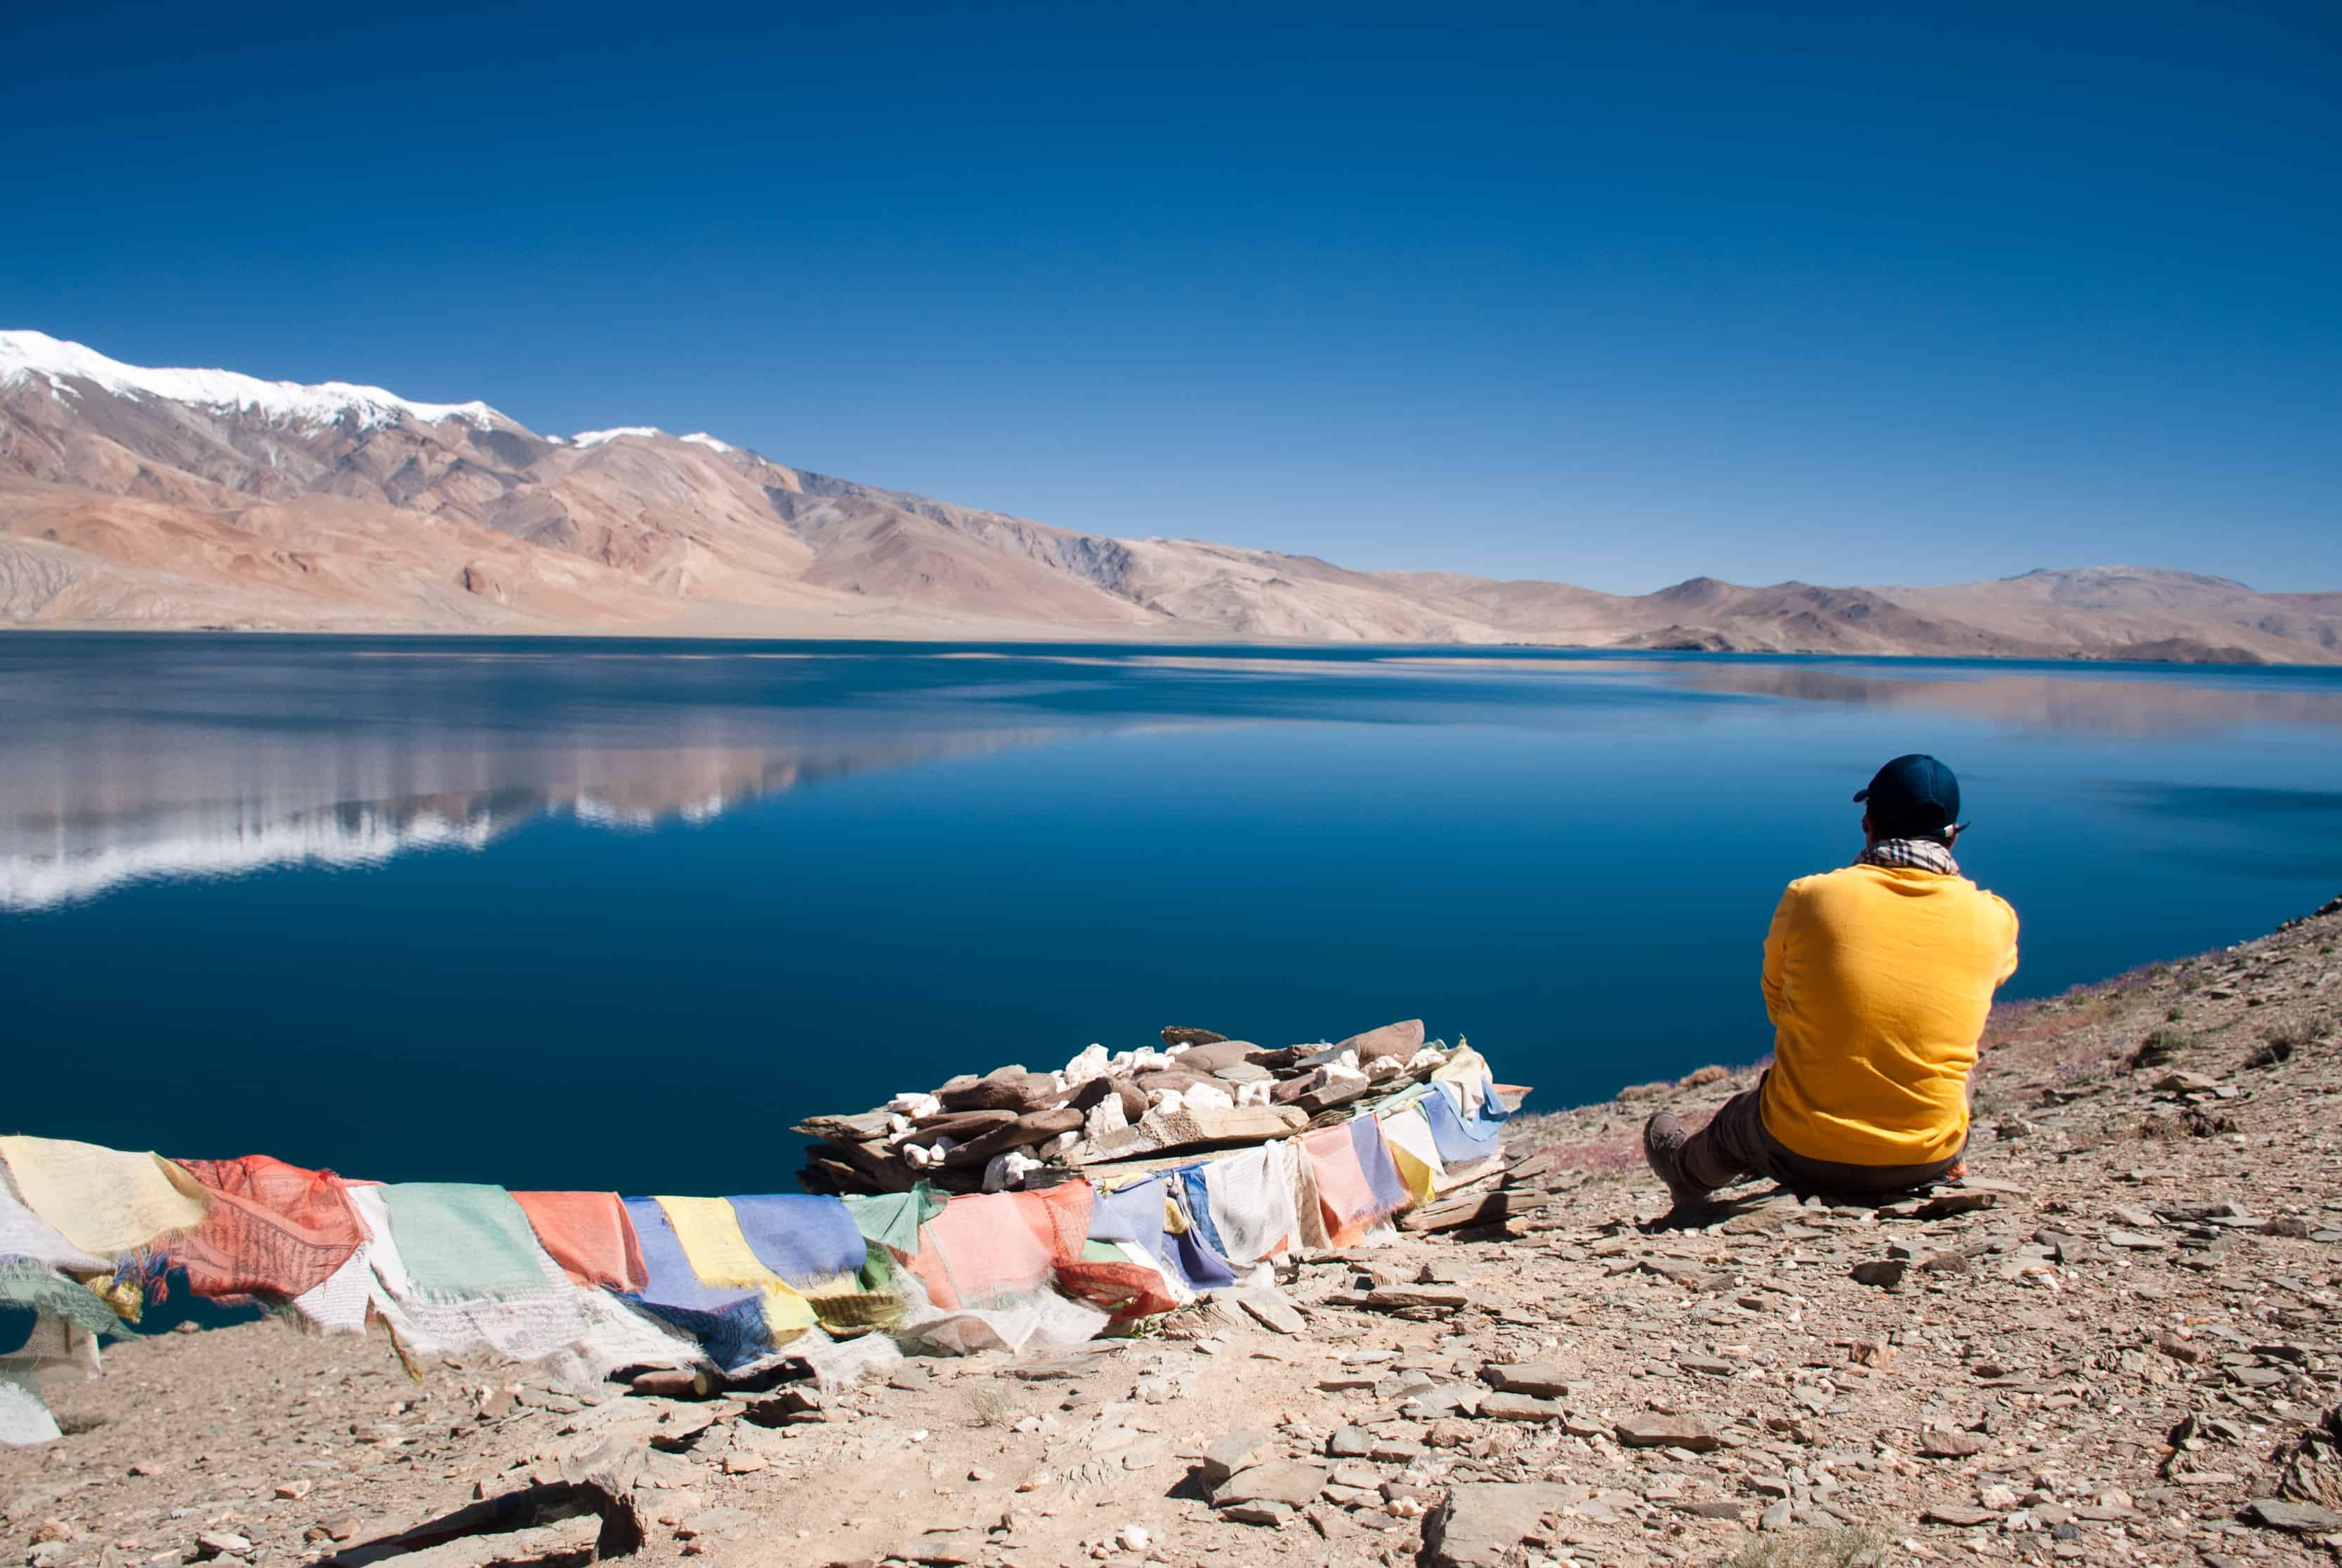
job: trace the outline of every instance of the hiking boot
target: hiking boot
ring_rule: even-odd
[[[1681,1155],[1691,1134],[1672,1112],[1661,1111],[1648,1118],[1643,1131],[1643,1144],[1647,1163],[1666,1186],[1676,1206],[1686,1208],[1698,1206],[1707,1201],[1708,1192],[1689,1180],[1683,1172]]]

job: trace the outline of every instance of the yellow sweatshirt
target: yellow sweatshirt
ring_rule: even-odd
[[[1966,1088],[1994,993],[2016,970],[2017,920],[2009,904],[1963,877],[1915,869],[1857,865],[1790,883],[1777,909],[1765,946],[1762,989],[1777,1034],[1775,1064],[1765,1082],[1762,1107],[1765,1126],[1780,1144],[1806,1158],[1863,1165],[1917,1165],[1947,1158],[1961,1146],[1968,1128]]]

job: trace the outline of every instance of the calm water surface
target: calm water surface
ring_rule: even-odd
[[[10,1051],[0,1126],[193,1155],[260,1151],[356,1175],[693,1193],[791,1188],[801,1115],[860,1108],[965,1069],[1058,1064],[1091,1040],[1125,1047],[1176,1021],[1279,1044],[1422,1014],[1436,1035],[1466,1035],[1550,1106],[1769,1048],[1755,979],[1762,933],[1781,884],[1858,849],[1852,793],[1888,754],[1933,750],[1961,772],[1975,827],[1960,858],[2024,917],[2022,996],[2255,934],[2342,889],[2342,672],[1556,654],[8,635],[0,639],[0,962]]]

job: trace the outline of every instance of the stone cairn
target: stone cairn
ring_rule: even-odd
[[[921,1180],[955,1194],[1048,1186],[1092,1166],[1257,1144],[1347,1119],[1352,1103],[1427,1080],[1449,1054],[1440,1043],[1426,1044],[1420,1019],[1390,1024],[1331,1044],[1300,1044],[1271,1049],[1201,1028],[1173,1026],[1161,1030],[1162,1045],[1113,1054],[1094,1044],[1059,1070],[1035,1072],[1020,1064],[952,1079],[930,1092],[906,1094],[859,1115],[813,1116],[794,1129],[815,1141],[799,1180],[808,1193],[860,1194],[906,1192]]]

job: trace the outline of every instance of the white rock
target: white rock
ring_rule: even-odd
[[[1084,1129],[1085,1136],[1093,1140],[1101,1139],[1128,1127],[1128,1122],[1118,1094],[1108,1094],[1086,1114]]]
[[[1194,1085],[1183,1093],[1185,1108],[1191,1112],[1211,1109],[1232,1109],[1236,1102],[1226,1091],[1210,1084]]]
[[[913,1118],[936,1115],[941,1112],[941,1103],[937,1096],[930,1093],[908,1093],[897,1095],[888,1103],[887,1110]]]
[[[994,1157],[987,1164],[983,1185],[986,1193],[996,1193],[1022,1188],[1025,1175],[1042,1167],[1043,1162],[1026,1155],[1020,1150],[1013,1150]]]

